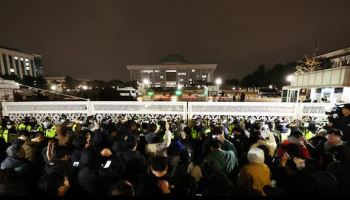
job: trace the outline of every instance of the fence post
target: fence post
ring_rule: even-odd
[[[92,105],[93,107],[93,104],[88,98],[87,103],[87,116],[90,116],[94,114],[93,109]]]

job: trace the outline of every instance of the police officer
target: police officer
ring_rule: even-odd
[[[17,131],[26,131],[30,132],[32,128],[30,124],[30,120],[29,117],[24,117],[26,118],[22,119],[21,123],[17,126]]]
[[[45,135],[46,138],[54,138],[56,135],[56,126],[51,123],[50,118],[47,117],[42,124],[43,131]]]
[[[14,124],[15,123],[11,121],[7,121],[6,123],[6,127],[4,128],[3,132],[0,136],[4,139],[6,143],[11,143],[16,139],[17,133],[16,128]]]
[[[195,123],[193,127],[192,128],[192,138],[195,139],[200,139],[200,135],[201,131],[203,131],[204,128],[202,124],[202,120],[201,118],[197,118],[196,120],[195,118]]]

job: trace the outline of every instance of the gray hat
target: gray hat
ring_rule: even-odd
[[[264,163],[265,158],[264,157],[264,151],[258,148],[254,147],[252,148],[248,151],[247,158],[250,164],[251,163]]]

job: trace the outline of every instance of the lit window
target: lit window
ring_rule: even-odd
[[[154,72],[160,72],[160,70],[154,70]]]
[[[25,63],[26,66],[29,66],[29,63]]]
[[[28,67],[26,67],[26,70],[30,70],[30,68]]]
[[[16,56],[13,58],[16,60],[19,58]]]
[[[192,79],[189,79],[189,81],[192,81]]]
[[[180,73],[177,74],[179,75],[186,75],[186,73],[182,72]]]
[[[192,69],[192,72],[195,72],[195,69]]]
[[[202,78],[206,78],[207,76],[206,75],[202,75]]]
[[[19,59],[22,61],[25,59],[21,58]]]
[[[30,61],[28,60],[30,59],[25,59],[26,62]]]
[[[165,78],[163,77],[165,76],[160,76],[161,79]]]
[[[176,72],[176,70],[166,70],[166,72]]]
[[[183,81],[183,79],[180,79],[180,81]]]
[[[15,72],[13,68],[11,68],[10,71],[12,73],[14,73]]]

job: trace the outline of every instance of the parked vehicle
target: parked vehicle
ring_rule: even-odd
[[[258,93],[260,97],[276,97],[280,96],[280,94],[278,90],[276,89],[265,88],[261,88]]]

